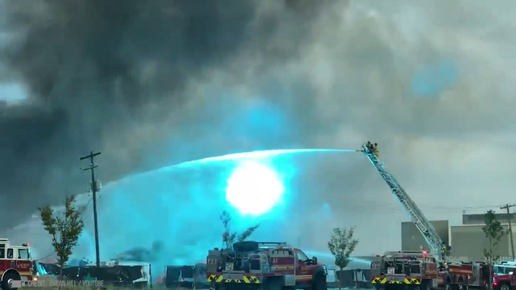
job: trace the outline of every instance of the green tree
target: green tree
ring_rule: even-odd
[[[237,239],[239,242],[244,241],[254,233],[254,231],[261,225],[259,224],[256,225],[248,228],[245,231],[238,235]]]
[[[235,241],[240,241],[238,242],[244,241],[251,236],[254,232],[260,225],[260,224],[253,226],[248,228],[240,234],[232,231],[231,228],[230,223],[232,219],[231,215],[227,211],[223,211],[221,215],[220,214],[220,219],[223,225],[224,230],[222,236],[222,248],[226,250],[230,249]]]
[[[341,271],[348,265],[351,260],[350,256],[355,249],[358,244],[359,240],[354,238],[355,227],[350,227],[349,229],[343,228],[334,228],[333,233],[329,242],[328,243],[328,247],[331,253],[335,259],[335,265],[338,266]]]
[[[489,210],[484,216],[485,225],[482,229],[485,235],[488,240],[488,248],[484,248],[483,252],[487,263],[491,266],[499,259],[498,250],[498,244],[501,240],[505,233],[505,229],[497,219],[493,210]],[[489,282],[490,288],[492,290],[492,281]],[[492,272],[489,279],[492,279]],[[492,269],[492,267],[489,268]]]
[[[83,229],[84,225],[82,218],[84,207],[74,207],[75,197],[73,195],[66,198],[64,212],[55,212],[51,206],[40,207],[39,209],[40,215],[44,228],[51,236],[51,242],[57,256],[57,263],[60,267],[60,279],[63,279],[63,268],[65,264],[69,259],[72,253],[73,248],[77,245],[79,237]]]

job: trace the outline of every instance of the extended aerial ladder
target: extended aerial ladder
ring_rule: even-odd
[[[362,145],[362,150],[357,151],[364,153],[369,160],[388,185],[394,195],[404,208],[409,214],[412,221],[425,239],[431,251],[431,254],[440,262],[445,262],[446,258],[447,246],[438,235],[434,227],[427,219],[422,212],[392,175],[386,171],[382,162],[378,158],[377,144],[372,144],[369,142]]]

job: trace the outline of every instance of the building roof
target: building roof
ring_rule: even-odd
[[[462,217],[462,224],[465,225],[484,225],[485,223],[485,214],[463,214]],[[516,215],[511,213],[510,214],[504,213],[495,213],[495,218],[503,224],[507,224],[509,219],[510,219],[512,223],[516,224]]]

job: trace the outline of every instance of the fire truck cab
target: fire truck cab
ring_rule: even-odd
[[[516,262],[503,262],[499,264],[493,266],[493,289],[506,290],[515,289],[516,285]]]
[[[233,244],[233,250],[220,250],[216,248],[209,251],[207,258],[207,278],[214,289],[242,287],[247,289],[258,288],[277,290],[288,288],[295,289],[327,290],[327,268],[318,262],[316,257],[310,258],[300,249],[291,247],[285,243],[244,241]]]
[[[0,262],[1,288],[4,290],[12,290],[17,288],[16,282],[13,284],[14,281],[25,281],[32,280],[33,276],[33,262],[30,253],[30,244],[25,244],[18,246],[11,245],[8,239],[4,238],[0,238]]]

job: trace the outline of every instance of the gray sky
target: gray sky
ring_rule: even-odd
[[[194,5],[186,7],[123,6],[130,18],[103,22],[110,12],[98,16],[96,12],[102,5],[92,0],[90,14],[70,20],[65,16],[80,8],[38,5],[24,12],[31,17],[7,25],[5,29],[13,35],[22,35],[3,51],[4,83],[0,95],[6,100],[19,97],[11,83],[23,84],[28,105],[2,107],[3,158],[8,166],[5,196],[18,195],[27,205],[38,194],[38,200],[24,208],[23,214],[32,213],[38,204],[57,201],[66,191],[81,192],[86,177],[79,171],[78,157],[94,148],[104,151],[100,173],[106,183],[128,173],[147,170],[189,159],[251,149],[313,147],[332,148],[356,148],[366,140],[380,142],[381,158],[430,219],[448,219],[458,225],[462,208],[481,212],[488,206],[514,202],[515,143],[513,113],[516,103],[514,92],[516,41],[512,34],[516,26],[513,14],[516,2],[503,0],[492,2],[472,0],[417,2],[406,0],[384,2],[368,0],[319,5],[318,9],[307,7],[284,7],[281,1],[256,1],[221,13],[208,24],[202,9]],[[357,225],[357,235],[362,240],[357,249],[359,255],[399,248],[400,222],[407,219],[381,179],[363,156],[354,155],[337,160],[330,158],[313,165],[299,164],[307,172],[299,182],[299,208],[307,208],[308,229],[323,232],[308,243],[315,248],[323,250],[331,227]],[[322,227],[313,222],[318,216],[318,209],[310,209],[309,204],[331,203],[333,218]],[[245,112],[256,110],[261,112],[257,122],[246,118]],[[53,11],[62,17],[45,27]],[[148,18],[157,8],[160,12],[159,17]],[[114,23],[122,29],[105,29]],[[9,11],[28,7],[13,5]],[[43,157],[42,153],[57,154],[50,158]],[[166,26],[172,20],[179,25]]]

